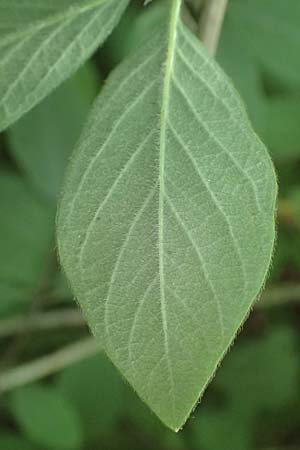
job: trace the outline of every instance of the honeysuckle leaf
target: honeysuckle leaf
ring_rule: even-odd
[[[4,129],[29,110],[61,83],[77,70],[80,66],[106,38],[118,21],[130,0],[53,0],[49,3],[42,0],[1,0],[0,7],[0,130]]]
[[[208,55],[202,45],[185,27],[180,18],[180,0],[170,0],[168,22],[150,35],[149,41],[112,74],[94,107],[69,169],[58,217],[58,239],[61,261],[91,329],[111,359],[142,398],[169,428],[177,430],[184,424],[248,313],[262,286],[269,266],[274,240],[274,208],[277,188],[273,167],[264,146],[253,131],[238,95],[221,69]]]

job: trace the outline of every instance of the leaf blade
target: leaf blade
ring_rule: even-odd
[[[80,66],[106,38],[118,21],[128,4],[127,0],[118,1],[114,0],[85,0],[81,2],[74,0],[56,1],[48,5],[42,5],[40,0],[33,0],[28,4],[10,4],[11,8],[1,2],[0,41],[0,49],[1,55],[0,68],[3,75],[0,81],[0,130],[4,129],[34,106],[62,82],[75,72]]]
[[[58,222],[58,241],[62,261],[93,332],[102,343],[108,355],[154,412],[172,429],[177,430],[182,426],[206,386],[248,312],[265,278],[271,255],[274,237],[274,205],[276,194],[276,182],[273,169],[264,147],[252,130],[240,100],[224,74],[205,52],[198,41],[185,29],[179,18],[179,4],[178,0],[170,2],[170,22],[166,33],[162,32],[126,62],[112,75],[95,107],[69,171]],[[190,68],[182,60],[187,55]]]

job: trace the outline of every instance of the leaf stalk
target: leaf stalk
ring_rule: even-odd
[[[228,3],[228,0],[206,0],[203,11],[201,17],[199,31],[199,36],[209,53],[213,56],[216,54],[217,50],[222,27]]]

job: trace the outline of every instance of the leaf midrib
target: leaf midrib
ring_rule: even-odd
[[[17,39],[19,39],[31,34],[33,35],[43,29],[56,24],[64,20],[68,20],[85,13],[102,5],[109,2],[109,0],[93,0],[88,4],[84,6],[71,6],[64,10],[53,14],[49,15],[48,19],[44,20],[43,19],[37,20],[31,24],[28,25],[23,28],[21,28],[19,32],[11,32],[6,35],[4,39],[0,37],[0,48],[13,42]]]
[[[167,317],[165,297],[164,286],[164,256],[163,245],[164,223],[164,207],[165,195],[164,182],[165,160],[166,139],[167,121],[169,106],[171,79],[174,63],[177,34],[177,26],[180,14],[181,0],[172,0],[171,8],[167,55],[164,78],[162,96],[162,102],[160,118],[160,144],[159,149],[160,153],[159,158],[159,210],[158,239],[159,261],[159,268],[160,290],[161,296],[160,300],[162,321],[164,336],[164,344],[170,380],[172,387],[171,391],[173,399],[173,418],[175,419],[174,383],[172,367],[169,354],[168,331]]]

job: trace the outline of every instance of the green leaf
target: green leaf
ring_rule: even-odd
[[[300,157],[300,129],[299,125],[300,119],[300,95],[281,95],[272,97],[268,100],[267,107],[267,117],[265,129],[263,133],[263,138],[270,149],[274,157],[279,161],[292,161]]]
[[[36,447],[31,444],[28,443],[25,439],[18,436],[14,433],[15,434],[8,434],[4,433],[6,434],[0,434],[0,447],[1,449],[10,450],[37,450]]]
[[[230,14],[226,18],[223,28],[217,54],[217,60],[226,73],[230,76],[234,84],[245,103],[250,119],[256,131],[259,133],[265,128],[266,112],[266,101],[261,78],[261,68],[259,63],[249,47],[247,37],[241,28],[231,19]]]
[[[237,344],[224,362],[214,382],[214,388],[220,393],[222,401],[213,407],[208,405],[200,410],[198,415],[192,423],[192,431],[196,448],[201,444],[201,449],[210,450],[217,450],[221,448],[236,450],[258,448],[257,442],[257,425],[262,425],[265,430],[266,414],[272,411],[277,416],[296,399],[298,388],[298,363],[296,347],[296,336],[291,327],[284,325],[273,325],[269,332],[262,336],[242,341]],[[261,433],[263,437],[260,441],[266,440],[266,435]],[[264,421],[260,420],[264,413]]]
[[[64,303],[69,301],[73,301],[73,297],[71,291],[69,287],[68,281],[63,271],[59,270],[55,273],[55,274],[53,278],[52,287],[50,294],[52,303],[54,304],[59,303]]]
[[[69,399],[77,408],[79,412],[86,436],[89,438],[95,438],[107,431],[120,417],[123,406],[123,383],[117,372],[104,355],[99,355],[76,364],[66,369],[59,377],[58,384],[61,389]]]
[[[157,27],[157,24],[163,21],[165,16],[167,6],[167,2],[151,2],[147,7],[137,11],[137,8],[128,8],[122,18],[120,22],[106,42],[101,50],[103,57],[109,60],[115,65],[119,63],[134,50],[140,46],[148,37],[152,32],[153,28]]]
[[[277,326],[267,335],[257,339],[253,339],[236,347],[228,357],[220,371],[219,375],[216,379],[216,384],[228,392],[228,396],[233,410],[238,411],[239,417],[256,416],[258,410],[263,411],[282,408],[296,397],[298,386],[298,363],[296,350],[296,340],[294,331],[291,327],[283,326]],[[233,374],[239,374],[239,379],[232,383]],[[254,389],[257,395],[253,395]]]
[[[283,81],[290,87],[295,87],[299,88],[299,73],[300,67],[299,50],[300,28],[299,30],[300,14],[300,4],[298,0],[289,0],[288,4],[280,0],[232,0],[229,4],[227,15],[227,19],[238,28],[237,45],[239,45],[240,37],[245,37],[249,48],[257,58],[264,72],[273,77],[278,78]]]
[[[74,450],[80,448],[83,439],[81,422],[77,411],[69,401],[56,389],[52,387],[45,387],[37,385],[33,385],[15,391],[11,396],[11,409],[16,419],[26,435],[36,444],[51,450]]]
[[[0,307],[0,313],[11,311],[16,305],[32,301],[33,295],[38,289],[45,268],[46,258],[50,252],[53,235],[54,216],[53,212],[40,203],[19,176],[8,172],[0,171],[0,206],[1,210],[0,231],[0,245],[1,249],[0,260],[0,294],[1,298]]]
[[[116,70],[107,83],[93,111],[70,167],[58,218],[58,238],[61,260],[91,329],[114,363],[133,386],[140,396],[169,427],[177,431],[186,420],[249,311],[265,279],[271,256],[274,238],[274,208],[276,193],[276,182],[271,162],[263,145],[252,130],[240,99],[223,72],[207,54],[198,40],[185,28],[179,17],[180,0],[171,0],[169,25],[150,35],[148,43]]]
[[[233,450],[249,450],[254,448],[252,441],[252,435],[253,431],[248,422],[242,419],[231,411],[225,410],[221,410],[221,411],[205,409],[200,414],[198,418],[193,423],[194,441],[195,448],[200,448],[204,450],[218,450],[221,448],[227,448]]]
[[[33,187],[49,201],[56,204],[61,188],[62,180],[69,157],[79,136],[93,101],[99,89],[99,83],[93,66],[89,63],[82,68],[76,75],[66,82],[39,105],[13,125],[8,132],[8,138],[12,153],[18,164],[24,171]]]
[[[41,0],[31,0],[27,2],[21,2],[17,0],[0,1],[0,70],[1,74],[0,87],[0,130],[3,130],[29,110],[61,83],[76,71],[80,66],[106,38],[118,21],[128,3],[128,0],[54,0],[48,3]]]

